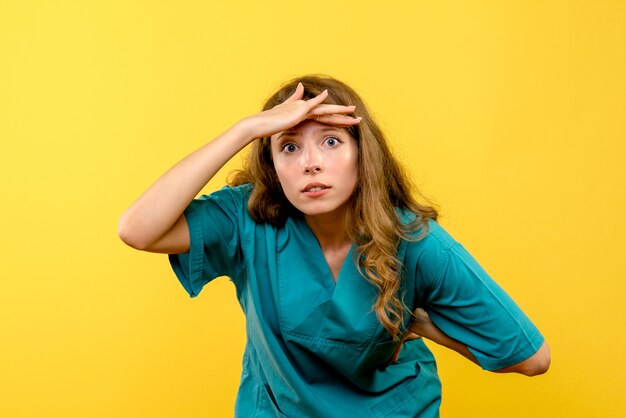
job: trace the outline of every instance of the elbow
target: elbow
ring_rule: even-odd
[[[521,373],[523,374],[530,377],[541,375],[547,372],[550,366],[550,359],[546,360],[548,361],[530,367]]]
[[[535,376],[544,374],[549,370],[550,364],[550,357],[547,358],[533,368],[531,369],[530,373],[525,374],[528,376]]]
[[[550,368],[551,360],[550,351],[548,346],[545,342],[538,351],[530,360],[532,360],[527,365],[521,373],[529,377],[541,375],[547,372]]]
[[[537,352],[527,359],[515,365],[492,371],[500,373],[518,373],[527,376],[537,376],[546,373],[550,366],[551,360],[550,351],[548,345],[544,342]]]
[[[124,215],[118,220],[118,235],[121,240],[127,245],[135,249],[139,250],[143,250],[147,247],[142,241],[137,238],[137,234],[134,234],[132,228],[129,227],[125,219]]]

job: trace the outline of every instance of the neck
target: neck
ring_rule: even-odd
[[[346,216],[345,212],[339,215],[335,214],[328,214],[311,216],[307,215],[304,216],[305,221],[317,239],[322,249],[335,249],[343,247],[347,245],[351,245],[352,241],[347,232],[346,225]]]

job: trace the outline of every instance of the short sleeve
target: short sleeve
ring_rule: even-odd
[[[249,189],[245,186],[231,187],[226,186],[220,190],[208,195],[203,195],[193,200],[184,211],[185,217],[188,225],[190,240],[190,247],[188,252],[168,255],[170,264],[176,276],[184,288],[192,298],[198,296],[203,286],[215,278],[221,276],[228,276],[232,278],[238,276],[242,265],[241,245],[239,236],[240,219],[246,208]]]
[[[452,240],[445,245],[440,245],[430,251],[431,276],[433,280],[429,289],[423,294],[425,309],[433,322],[437,326],[446,334],[466,345],[485,370],[494,370],[511,366],[529,358],[539,349],[544,339],[536,327],[512,299],[487,273],[467,250],[458,242]]]

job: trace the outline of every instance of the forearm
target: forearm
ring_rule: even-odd
[[[550,354],[548,345],[544,342],[535,354],[529,358],[523,361],[511,366],[490,371],[497,373],[519,373],[528,376],[534,376],[545,373],[548,369],[550,365]],[[448,336],[432,323],[427,326],[422,328],[424,333],[422,336],[459,353],[476,364],[480,366],[480,363],[464,344]]]
[[[433,324],[431,323],[424,332],[423,337],[424,337],[438,344],[455,351],[463,356],[469,360],[480,366],[479,362],[475,357],[469,350],[466,345],[450,337]]]
[[[550,358],[550,352],[549,347],[545,341],[537,351],[537,352],[527,359],[514,365],[504,368],[491,371],[498,373],[519,373],[528,376],[536,376],[545,373],[549,368],[551,359]]]
[[[184,158],[171,168],[156,181],[123,213],[119,220],[118,231],[121,238],[130,245],[137,248],[145,247],[156,240],[169,230],[181,216],[185,209],[200,191],[223,166],[229,160],[252,140],[244,121],[236,124],[222,134]]]
[[[190,237],[181,237],[180,226],[184,227],[181,216],[192,200],[225,163],[248,144],[257,138],[264,138],[293,127],[305,120],[310,119],[338,126],[346,127],[358,124],[361,119],[347,115],[355,111],[354,106],[335,105],[322,103],[328,96],[327,90],[308,100],[303,100],[304,92],[303,84],[299,83],[294,93],[282,103],[260,113],[246,117],[221,135],[183,159],[163,175],[134,202],[121,216],[118,226],[118,233],[121,239],[130,246],[140,249],[149,248],[154,252],[180,250],[186,247],[185,243]],[[179,233],[167,243],[155,244],[169,232]],[[179,226],[178,230],[172,229],[175,225]]]

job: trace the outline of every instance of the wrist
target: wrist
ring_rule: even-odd
[[[249,116],[240,120],[233,125],[231,129],[236,135],[242,138],[246,145],[258,138],[258,136],[254,130],[255,122]]]

